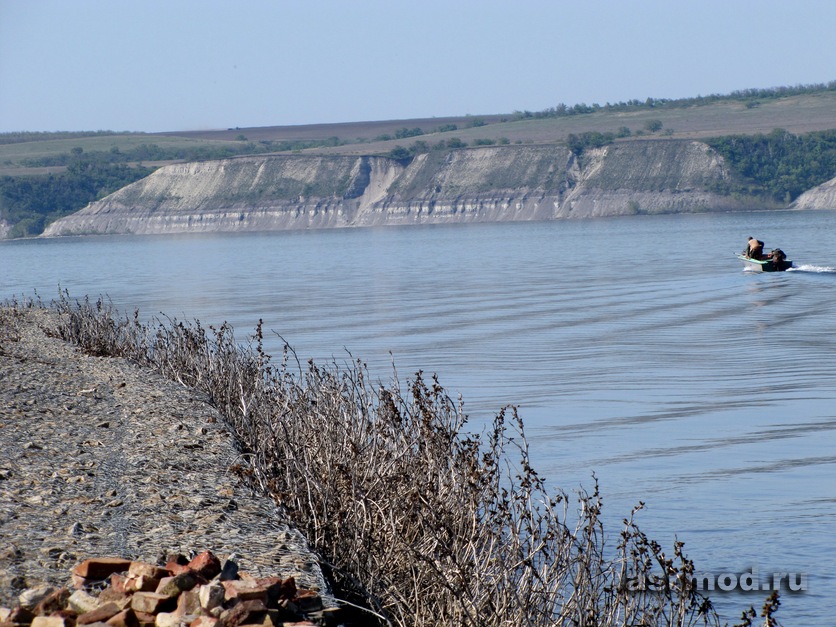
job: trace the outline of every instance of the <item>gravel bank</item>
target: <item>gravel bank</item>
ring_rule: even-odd
[[[271,499],[254,494],[231,469],[242,461],[217,412],[197,393],[121,359],[90,357],[50,334],[57,314],[39,309],[20,311],[0,307],[0,576],[0,605],[13,603],[22,589],[42,584],[68,585],[70,567],[87,557],[109,555],[158,563],[168,553],[194,554],[208,549],[222,558],[234,552],[242,569],[260,576],[293,576],[300,586],[329,593],[316,556],[309,550],[306,538],[283,522]]]

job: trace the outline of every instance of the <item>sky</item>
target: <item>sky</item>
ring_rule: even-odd
[[[826,83],[836,79],[836,2],[829,0],[109,0],[0,0],[0,132],[105,130],[155,132],[493,114],[543,110],[558,104],[596,103],[720,94],[742,89]]]

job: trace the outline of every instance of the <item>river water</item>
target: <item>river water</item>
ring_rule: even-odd
[[[570,493],[598,476],[614,544],[619,522],[640,499],[648,505],[638,520],[643,529],[668,548],[677,536],[701,573],[715,576],[718,586],[731,587],[730,575],[756,572],[760,586],[771,586],[773,572],[785,573],[780,617],[786,625],[831,625],[834,615],[836,526],[836,259],[831,258],[827,234],[836,232],[836,211],[638,217],[538,223],[461,225],[229,235],[74,238],[0,242],[0,299],[38,294],[47,301],[66,288],[72,297],[107,295],[121,311],[199,320],[205,325],[229,321],[242,341],[264,319],[268,351],[277,356],[285,339],[303,360],[364,360],[374,375],[388,381],[394,364],[402,381],[418,369],[437,373],[447,390],[462,395],[474,425],[486,423],[503,404],[518,404],[531,442],[534,466],[554,486]],[[742,249],[750,235],[782,248],[796,264],[795,271],[765,274],[746,272],[732,254]],[[748,604],[759,608],[767,593],[738,590],[713,595],[724,619],[733,623]]]

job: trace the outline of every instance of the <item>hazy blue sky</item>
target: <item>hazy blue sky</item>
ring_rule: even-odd
[[[738,89],[828,82],[836,78],[836,3],[831,0],[507,0],[0,0],[0,131],[107,130],[159,131],[276,125],[536,111],[556,105],[726,93]]]

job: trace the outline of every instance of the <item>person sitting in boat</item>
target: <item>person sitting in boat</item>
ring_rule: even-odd
[[[758,260],[763,259],[763,252],[764,242],[763,242],[752,237],[749,237],[747,247],[743,254],[749,258]]]

